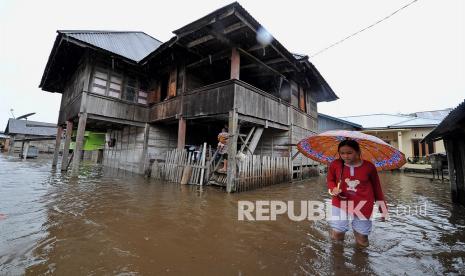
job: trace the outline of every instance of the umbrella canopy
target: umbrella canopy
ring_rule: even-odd
[[[398,150],[377,137],[356,131],[334,130],[324,132],[317,135],[306,138],[300,141],[297,146],[298,150],[307,157],[319,162],[326,164],[330,163],[339,157],[338,150],[338,146],[340,142],[346,139],[356,140],[360,146],[362,159],[372,162],[378,170],[390,170],[399,168],[405,164],[406,160],[404,154]]]

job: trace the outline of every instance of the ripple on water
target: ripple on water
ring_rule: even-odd
[[[226,195],[223,191],[209,187],[202,188],[158,182],[125,172],[110,170],[97,166],[84,165],[77,179],[50,169],[50,159],[20,161],[0,155],[0,212],[8,215],[7,219],[0,221],[0,274],[85,274],[89,275],[112,274],[128,275],[147,274],[207,274],[317,274],[322,275],[345,274],[415,274],[419,272],[426,274],[465,273],[465,208],[452,205],[447,184],[409,177],[396,173],[384,173],[380,175],[392,218],[385,223],[375,222],[368,249],[355,248],[353,235],[350,231],[344,244],[332,243],[328,235],[329,228],[326,221],[291,221],[286,217],[280,217],[274,222],[237,221],[237,200],[294,200],[327,200],[324,176],[293,184],[286,183],[246,193]],[[415,213],[405,216],[393,211],[403,211],[405,206],[422,206],[427,205],[427,214]]]

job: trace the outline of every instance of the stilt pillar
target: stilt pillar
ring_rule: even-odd
[[[67,170],[69,160],[69,148],[72,136],[73,128],[73,121],[67,121],[66,124],[66,134],[64,146],[63,150],[61,167],[61,171],[63,171]]]
[[[87,117],[87,113],[80,113],[79,116],[79,121],[77,131],[75,147],[73,156],[72,165],[72,175],[76,176],[78,174],[79,170],[79,166],[82,154],[83,147],[84,141],[84,136],[86,127]]]
[[[236,48],[232,48],[231,57],[231,66],[230,79],[239,79],[240,71],[240,55],[237,49]]]
[[[237,141],[238,137],[238,114],[236,110],[232,110],[229,114],[229,122],[228,126],[229,130],[228,131],[229,135],[228,142],[228,154],[227,175],[227,183],[226,189],[228,193],[236,191],[235,190],[236,166]]]
[[[26,141],[24,144],[24,149],[22,153],[22,157],[24,161],[25,160],[27,159],[27,156],[29,148],[30,141]]]
[[[52,164],[53,169],[54,168],[57,166],[59,151],[60,151],[61,139],[63,131],[63,130],[62,126],[58,126],[57,130],[55,147],[54,152]]]
[[[186,120],[182,117],[180,117],[178,123],[178,135],[177,148],[181,150],[184,149],[185,144],[186,130]]]

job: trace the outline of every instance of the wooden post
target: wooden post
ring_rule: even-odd
[[[11,139],[10,137],[10,142],[9,146],[8,155],[10,155],[11,156],[14,152],[15,142],[15,138],[13,135]]]
[[[235,191],[236,162],[237,143],[238,135],[238,114],[236,110],[229,111],[229,125],[228,152],[227,178],[227,192],[229,193]]]
[[[177,148],[181,150],[184,149],[185,144],[186,130],[186,120],[181,116],[178,121],[178,135]]]
[[[73,128],[73,121],[67,121],[66,124],[66,134],[64,146],[63,150],[61,167],[61,171],[66,171],[68,167],[69,149],[70,144],[72,136]]]
[[[199,181],[200,186],[203,186],[203,184],[205,170],[204,166],[205,168],[206,151],[207,144],[208,143],[204,142],[202,150],[201,165],[202,167],[200,177],[200,183]]]
[[[75,147],[73,156],[72,173],[74,176],[78,174],[80,161],[82,154],[86,124],[87,120],[87,113],[80,113],[79,116],[79,121],[77,131]]]
[[[23,160],[26,160],[27,158],[27,156],[29,148],[30,141],[26,141],[25,144],[24,151],[22,153]]]
[[[146,169],[145,167],[146,163],[148,165],[150,165],[150,163],[147,157],[148,155],[148,143],[150,130],[150,126],[147,122],[145,125],[144,132],[144,139],[143,150],[140,162],[140,166],[139,170],[141,174],[145,174]]]
[[[61,139],[63,131],[63,130],[62,126],[58,126],[57,130],[55,147],[52,164],[52,168],[54,168],[57,166],[59,151],[60,151]]]
[[[240,69],[240,56],[238,51],[236,48],[232,48],[231,57],[231,66],[230,79],[238,79],[239,81]]]

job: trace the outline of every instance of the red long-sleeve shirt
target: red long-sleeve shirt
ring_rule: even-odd
[[[332,196],[332,205],[347,210],[352,213],[349,207],[351,203],[341,205],[341,201],[353,201],[354,209],[362,200],[367,202],[359,209],[365,218],[370,218],[372,214],[375,201],[382,201],[385,205],[384,195],[382,191],[378,174],[375,166],[370,161],[363,160],[361,165],[357,167],[353,167],[352,176],[350,166],[344,165],[340,159],[334,161],[330,164],[327,176],[327,184],[329,189],[331,190],[336,187],[340,178],[342,165],[344,168],[340,187],[342,191],[340,194],[348,198],[346,199],[342,199],[338,196]],[[382,209],[380,205],[380,210],[382,213]]]

